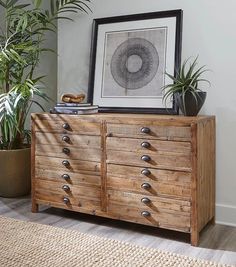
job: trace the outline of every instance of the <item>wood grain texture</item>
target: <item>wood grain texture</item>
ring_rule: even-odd
[[[38,212],[38,205],[36,201],[35,192],[35,158],[35,139],[36,141],[35,134],[35,125],[32,118],[31,129],[31,190],[32,202],[32,206],[31,208],[32,212]]]
[[[36,168],[42,169],[44,168],[47,170],[59,170],[63,172],[61,173],[68,172],[79,173],[85,171],[91,172],[93,173],[95,172],[100,174],[101,166],[100,162],[97,162],[87,161],[86,158],[83,160],[78,160],[72,159],[68,160],[70,164],[67,168],[62,163],[63,159],[62,158],[58,158],[43,156],[37,156],[36,154],[35,159],[35,164]]]
[[[35,155],[38,156],[43,156],[57,158],[68,159],[83,160],[99,162],[101,161],[101,150],[96,148],[80,148],[72,146],[62,145],[37,144],[35,151]],[[65,153],[63,149],[68,149]]]
[[[35,145],[35,169],[33,186],[34,186],[38,196],[33,195],[33,205],[45,204],[57,207],[101,216],[190,233],[192,245],[197,245],[199,240],[199,233],[208,222],[214,219],[214,205],[215,131],[214,116],[187,117],[177,116],[166,116],[134,114],[97,114],[85,116],[34,114],[32,118],[36,128]],[[69,196],[68,192],[63,192],[61,187],[63,182],[72,187],[73,194]],[[70,205],[62,202],[65,193],[70,199]],[[64,135],[71,137],[67,145],[62,139]],[[71,149],[69,154],[61,153],[64,147]],[[141,132],[142,127],[148,127],[151,131],[147,133]],[[62,178],[63,174],[69,175],[70,179],[64,182]],[[70,129],[65,130],[62,126],[65,122],[70,125]],[[140,201],[147,197],[150,201],[148,205]],[[149,156],[151,160],[145,162],[142,158],[144,155]],[[142,142],[150,143],[148,147],[141,147]],[[63,160],[67,160],[68,166],[63,166]],[[149,174],[141,173],[145,168]],[[80,202],[81,198],[89,202]]]
[[[137,173],[136,175],[127,173],[126,176],[121,176],[117,175],[116,170],[113,173],[112,169],[115,169],[114,165],[108,165],[107,182],[107,188],[111,188],[129,192],[133,192],[150,195],[157,196],[167,196],[170,198],[190,200],[191,198],[191,193],[190,180],[190,176],[188,173],[181,175],[181,173],[176,172],[172,175],[176,177],[177,181],[173,178],[168,180],[163,179],[168,173],[168,171],[157,170],[158,175],[154,176],[156,170],[152,170],[152,176],[146,177]],[[150,185],[149,189],[142,188],[142,184],[147,183]],[[123,169],[123,166],[119,165],[119,168]],[[171,171],[169,174],[172,174]],[[183,177],[183,180],[180,179]]]
[[[45,169],[41,167],[36,167],[35,170],[35,178],[38,179],[44,179],[50,181],[65,181],[70,184],[75,185],[87,184],[96,185],[101,185],[101,178],[100,174],[96,171],[93,171],[81,170],[78,172],[72,172],[68,170],[62,169],[64,168],[52,169]],[[63,178],[63,174],[67,174],[69,176],[66,180]]]
[[[106,121],[102,121],[101,126],[101,199],[102,211],[106,212],[107,210],[107,169],[106,160],[107,156],[106,151],[106,126]]]
[[[191,191],[192,200],[191,219],[191,243],[193,246],[197,246],[199,241],[198,220],[199,222],[198,209],[197,195],[198,189],[198,185],[197,181],[198,177],[197,168],[197,160],[198,162],[197,153],[197,136],[196,136],[198,124],[194,123],[193,123],[191,127],[191,131],[192,137],[191,142],[192,140],[192,172]]]
[[[112,216],[116,217],[122,220],[138,223],[146,225],[156,226],[162,228],[170,229],[179,231],[184,232],[189,232],[190,226],[190,217],[188,216],[181,215],[164,212],[158,211],[160,212],[153,211],[152,209],[148,208],[143,209],[142,207],[135,207],[127,205],[128,203],[125,205],[109,202],[108,205],[108,213]],[[147,211],[151,214],[150,215],[146,217],[142,216],[142,212],[145,212],[143,211]]]
[[[108,190],[108,194],[109,202],[112,203],[126,205],[136,207],[140,207],[143,209],[150,209],[151,211],[158,212],[163,212],[177,214],[181,215],[190,216],[191,202],[189,201],[179,200],[173,199],[166,197],[162,197],[152,196],[130,192],[121,191],[114,189],[110,190]],[[147,203],[143,203],[142,200],[143,198],[147,198],[151,201]]]
[[[145,169],[141,167],[127,166],[123,165],[107,164],[107,172],[109,176],[113,176],[121,178],[126,179],[126,178],[135,180],[150,179],[154,181],[158,181],[163,183],[167,183],[175,185],[186,186],[186,187],[190,186],[191,180],[191,173],[172,170],[168,170],[158,169],[148,168],[148,171],[151,173],[146,175],[142,174],[142,171]],[[123,182],[126,183],[126,181]]]
[[[54,133],[40,132],[36,132],[35,139],[36,144],[47,145],[61,145],[70,147],[89,148],[93,148],[100,149],[101,145],[101,141],[100,136],[81,135],[68,133],[66,134],[60,133],[56,134]],[[62,140],[65,136],[69,137],[69,141],[66,142]]]
[[[153,139],[166,140],[186,141],[190,141],[191,134],[190,129],[189,127],[183,127],[164,125],[166,126],[160,125],[153,125],[153,123],[147,121],[143,124],[135,124],[135,125],[123,123],[118,124],[114,124],[108,123],[107,128],[108,136],[120,137],[141,138],[147,138],[151,140]],[[150,133],[145,134],[145,133],[140,132],[143,127],[147,127],[150,129]]]
[[[203,121],[198,124],[197,133],[197,159],[198,157],[197,166],[197,173],[198,177],[197,181],[198,185],[197,197],[198,209],[197,211],[199,216],[198,231],[200,231],[206,224],[208,222],[215,216],[215,120],[212,120],[207,123]],[[208,203],[207,207],[205,203]]]
[[[81,115],[70,115],[60,114],[38,113],[32,113],[32,120],[61,120],[62,122],[67,121],[69,116],[69,119],[74,120],[94,122],[100,122],[104,120],[108,123],[116,123],[135,124],[140,124],[145,125],[146,122],[153,125],[168,125],[185,127],[186,126],[190,127],[191,123],[197,123],[201,121],[206,121],[206,120],[214,118],[214,116],[209,116],[201,115],[192,117],[188,116],[178,115],[180,116],[172,115],[168,115],[146,114],[133,114],[105,113],[101,113],[86,115],[87,116]]]
[[[158,152],[175,153],[178,155],[191,155],[191,143],[189,142],[164,141],[149,139],[148,137],[145,139],[123,138],[113,137],[107,137],[106,147],[110,150],[124,151],[133,152],[139,152],[143,153],[148,152],[154,153]],[[144,143],[148,143],[149,147],[148,148],[142,147],[143,142]]]
[[[100,186],[94,185],[93,186],[89,185],[75,185],[67,184],[66,182],[62,181],[57,182],[51,181],[47,181],[39,179],[38,178],[35,182],[36,190],[36,194],[38,195],[42,194],[43,195],[45,191],[52,194],[56,194],[75,198],[78,197],[78,198],[82,196],[86,198],[93,198],[100,199]],[[68,185],[70,189],[67,191],[62,189],[63,185]]]
[[[100,124],[84,120],[81,120],[78,124],[78,120],[77,117],[65,115],[59,115],[57,116],[47,116],[47,119],[38,120],[36,115],[34,118],[35,130],[36,131],[65,134],[70,133],[88,135],[100,135]],[[68,129],[64,129],[63,126],[66,122],[69,126],[70,127]]]
[[[131,152],[112,150],[107,150],[107,163],[109,164],[114,163],[112,164],[117,164],[133,166],[139,166],[149,168],[168,169],[172,170],[187,171],[191,171],[191,157],[187,155],[180,155],[175,153],[157,152],[149,152],[145,153],[135,152]],[[143,156],[146,155],[152,158],[148,161],[146,161],[142,160],[142,156]]]

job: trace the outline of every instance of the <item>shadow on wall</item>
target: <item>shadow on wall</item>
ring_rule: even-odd
[[[220,107],[216,109],[216,179],[217,183],[216,198],[218,203],[222,203],[222,199],[228,205],[235,205],[236,201],[235,188],[236,188],[235,169],[235,160],[236,142],[232,138],[232,136],[235,136],[236,130],[236,108],[230,108]],[[228,194],[225,194],[226,189]]]

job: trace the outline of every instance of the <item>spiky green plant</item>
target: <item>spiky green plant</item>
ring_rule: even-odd
[[[44,0],[50,3],[49,8],[45,10],[42,6],[43,2],[42,0],[31,0],[22,2],[22,0],[0,0],[1,13],[4,17],[4,20],[0,26],[0,149],[17,149],[23,147],[25,139],[30,136],[24,127],[26,118],[32,104],[38,105],[43,108],[39,102],[33,99],[36,96],[45,100],[49,99],[42,89],[42,80],[44,76],[38,77],[36,75],[37,66],[39,65],[42,53],[52,51],[48,48],[44,48],[45,34],[50,31],[55,32],[57,28],[57,19],[66,19],[71,20],[70,13],[85,12],[91,11],[88,5],[91,0]]]
[[[193,61],[194,62],[189,62],[190,59],[185,60],[181,66],[179,71],[176,74],[176,76],[170,75],[169,73],[165,73],[173,82],[173,83],[165,85],[163,88],[164,93],[163,96],[163,100],[165,104],[172,96],[174,100],[174,95],[177,94],[181,94],[183,99],[183,103],[185,107],[185,98],[186,94],[191,94],[194,98],[197,104],[198,100],[199,102],[199,97],[198,92],[202,91],[199,86],[202,82],[210,83],[207,79],[203,79],[201,78],[204,73],[209,70],[205,68],[205,65],[197,68],[197,64],[198,58],[197,56]]]

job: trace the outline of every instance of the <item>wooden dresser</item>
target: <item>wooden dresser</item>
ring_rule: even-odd
[[[192,245],[197,245],[201,229],[210,221],[214,222],[215,210],[215,120],[214,116],[185,117],[181,116],[125,114],[99,114],[92,115],[74,115],[32,114],[32,211],[37,213],[39,204],[49,205],[55,207],[142,224],[190,233]]]

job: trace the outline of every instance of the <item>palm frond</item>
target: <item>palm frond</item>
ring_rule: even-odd
[[[50,6],[48,10],[42,8],[43,0],[30,0],[26,1],[18,0],[0,0],[0,6],[5,12],[4,18],[6,27],[5,32],[1,27],[0,38],[0,149],[9,149],[21,147],[26,135],[24,127],[25,121],[32,105],[38,105],[43,111],[43,101],[51,101],[42,88],[42,84],[44,76],[38,77],[35,75],[35,71],[40,61],[42,53],[49,52],[56,52],[49,48],[44,47],[46,32],[55,32],[57,27],[57,20],[62,19],[72,20],[71,14],[83,12],[87,13],[91,11],[89,4],[90,0],[50,0]]]

